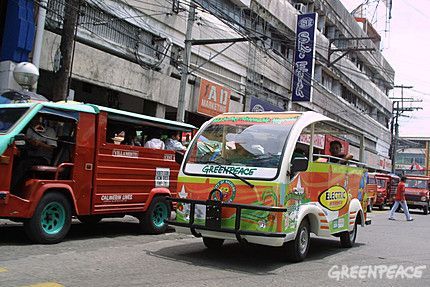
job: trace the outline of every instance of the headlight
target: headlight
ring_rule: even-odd
[[[427,201],[427,197],[426,196],[422,196],[421,199],[421,201]]]

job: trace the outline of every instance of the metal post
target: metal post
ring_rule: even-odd
[[[191,49],[192,45],[191,41],[193,25],[195,20],[195,10],[196,6],[193,0],[190,3],[189,13],[188,16],[186,33],[185,38],[185,48],[183,52],[182,72],[181,77],[180,87],[178,99],[178,104],[177,115],[176,120],[180,122],[184,122],[185,114],[185,100],[186,88],[188,81],[189,66],[191,59]]]
[[[397,102],[397,106],[395,120],[395,133],[393,143],[392,163],[392,173],[395,173],[396,155],[397,151],[397,142],[399,134],[399,127],[398,123],[399,113],[399,102]]]
[[[40,62],[40,58],[43,40],[43,36],[45,24],[46,14],[46,9],[48,2],[47,0],[40,0],[39,8],[38,12],[37,23],[36,33],[34,46],[33,53],[32,63],[38,68],[39,68]]]

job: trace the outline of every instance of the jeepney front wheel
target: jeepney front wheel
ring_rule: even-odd
[[[286,243],[287,253],[288,259],[293,262],[299,262],[303,261],[306,257],[309,249],[310,243],[310,226],[308,220],[304,219],[300,224],[295,239],[291,241]]]
[[[153,198],[151,203],[149,207],[145,213],[139,218],[142,231],[149,234],[160,234],[165,232],[167,228],[167,224],[164,222],[170,218],[171,209],[170,205],[164,196],[158,196]]]
[[[62,241],[70,229],[71,224],[72,212],[70,204],[67,198],[63,195],[59,193],[48,193],[42,197],[34,213],[32,218],[24,222],[24,228],[27,235],[34,242],[45,244],[54,244]]]
[[[203,242],[205,246],[209,249],[213,250],[220,249],[222,246],[224,242],[224,239],[213,238],[207,237],[203,237]]]
[[[352,231],[345,231],[341,233],[340,234],[340,239],[341,247],[344,248],[350,248],[355,244],[357,233],[357,221],[355,221],[354,226]]]
[[[423,214],[426,215],[429,213],[429,203],[426,204],[428,205],[423,206]]]

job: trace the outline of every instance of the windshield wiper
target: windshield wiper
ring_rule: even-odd
[[[219,163],[215,161],[211,160],[210,161],[202,162],[200,163],[207,164],[214,164],[220,167],[235,177],[235,178],[240,180],[249,186],[249,187],[254,188],[254,185],[244,178],[238,175],[229,169],[225,167]],[[221,169],[220,171],[222,171]]]

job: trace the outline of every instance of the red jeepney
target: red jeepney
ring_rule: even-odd
[[[374,201],[374,206],[378,206],[380,210],[383,210],[385,206],[392,203],[393,196],[395,195],[400,178],[396,174],[373,173],[376,179],[377,189],[375,203]]]
[[[0,105],[0,218],[23,222],[26,233],[33,241],[41,243],[56,243],[62,240],[70,229],[72,216],[76,216],[83,223],[95,223],[106,217],[115,217],[129,215],[137,217],[143,231],[156,234],[164,232],[166,227],[164,220],[170,216],[171,207],[164,197],[175,195],[179,165],[175,160],[175,151],[145,147],[146,142],[156,135],[163,137],[173,131],[190,131],[195,128],[191,125],[88,104],[37,103],[39,104],[14,104]],[[51,156],[45,156],[48,151],[52,150]]]
[[[429,198],[430,180],[430,176],[410,175],[406,175],[405,188],[405,198],[408,204],[408,208],[417,209],[422,209],[424,215],[427,215],[429,211]]]

